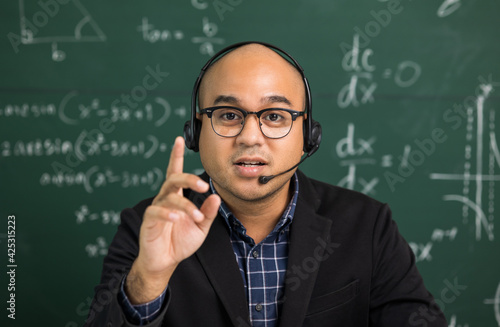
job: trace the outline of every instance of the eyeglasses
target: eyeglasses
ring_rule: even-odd
[[[259,126],[261,131],[266,137],[274,139],[282,138],[288,135],[291,130],[293,123],[299,116],[302,116],[306,113],[293,110],[280,108],[270,108],[261,110],[257,112],[249,112],[239,108],[230,106],[216,106],[203,109],[200,112],[210,118],[212,127],[215,133],[223,137],[235,137],[240,134],[244,126],[246,117],[251,114],[255,114],[259,120]]]

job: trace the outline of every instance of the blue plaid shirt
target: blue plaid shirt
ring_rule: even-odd
[[[122,281],[120,291],[118,294],[118,298],[124,311],[126,317],[128,321],[132,322],[133,324],[141,326],[151,322],[158,317],[162,305],[165,298],[166,292],[167,287],[160,296],[150,302],[144,304],[138,305],[132,305],[129,300],[124,290],[124,285],[126,280],[126,276]]]
[[[255,244],[254,240],[246,234],[246,229],[241,223],[229,210],[222,201],[219,211],[229,227],[230,239],[244,284],[247,298],[252,326],[257,327],[263,326],[268,327],[277,325],[280,312],[282,307],[285,282],[285,277],[288,259],[289,230],[294,214],[299,191],[298,178],[296,173],[292,179],[294,191],[291,201],[273,230],[261,243]],[[119,295],[126,315],[131,322],[142,325],[155,319],[158,315],[165,296],[165,290],[160,297],[148,303],[137,306],[130,304],[123,289],[124,280]],[[216,192],[210,179],[210,185],[212,193]]]

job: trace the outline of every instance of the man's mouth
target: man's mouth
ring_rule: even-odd
[[[240,161],[242,162],[238,162],[235,164],[244,167],[253,167],[265,165],[266,164],[258,161]]]

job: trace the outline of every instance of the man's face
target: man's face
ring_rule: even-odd
[[[265,198],[280,191],[288,192],[289,181],[293,171],[275,178],[267,184],[260,184],[258,180],[260,176],[274,175],[289,169],[299,161],[303,153],[303,116],[296,119],[289,134],[281,139],[270,139],[263,135],[259,127],[258,117],[249,114],[245,120],[244,128],[238,136],[230,138],[219,136],[213,131],[210,120],[206,115],[197,115],[202,121],[202,128],[200,138],[200,158],[205,169],[211,178],[218,193],[224,198],[232,196],[240,200],[253,201]],[[222,58],[213,66],[204,78],[200,91],[200,108],[227,105],[237,107],[249,112],[254,112],[273,107],[285,108],[300,111],[304,111],[304,84],[297,70],[273,51],[258,45],[251,45],[233,51]]]

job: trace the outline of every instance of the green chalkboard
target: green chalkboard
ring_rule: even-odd
[[[385,1],[381,0],[258,1],[229,0],[154,1],[4,0],[0,14],[1,39],[0,66],[0,227],[1,299],[4,306],[0,319],[1,326],[82,326],[99,277],[103,258],[118,225],[120,210],[156,193],[161,184],[172,144],[188,117],[191,89],[201,67],[213,53],[230,44],[248,39],[270,42],[288,51],[302,64],[311,85],[315,119],[323,124],[323,142],[319,151],[300,167],[309,176],[363,192],[392,206],[395,221],[415,252],[419,268],[431,293],[438,299],[451,326],[500,326],[499,202],[500,162],[496,117],[500,103],[500,19],[500,1],[494,0]],[[185,171],[196,173],[202,168],[197,153],[186,153]],[[8,318],[11,294],[15,294],[15,320]]]

